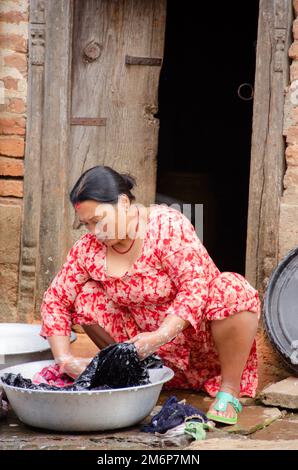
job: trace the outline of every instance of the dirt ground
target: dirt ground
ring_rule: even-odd
[[[208,431],[205,441],[195,441],[190,437],[185,435],[170,439],[146,433],[140,431],[140,425],[115,431],[86,433],[61,433],[41,430],[29,427],[20,422],[10,407],[8,418],[0,422],[0,450],[35,450],[70,450],[74,449],[99,450],[156,450],[161,449],[165,450],[186,449],[192,450],[217,449],[298,449],[298,413],[267,406],[263,406],[258,400],[248,399],[241,399],[244,406],[243,412],[239,414],[238,424],[234,426],[226,426],[217,424],[214,431]],[[203,393],[190,391],[172,390],[161,392],[159,400],[151,415],[156,414],[162,405],[169,396],[174,395],[206,412],[212,399]],[[89,357],[95,354],[97,350],[85,335],[79,335],[73,347],[76,354]],[[144,421],[150,420],[149,415]]]

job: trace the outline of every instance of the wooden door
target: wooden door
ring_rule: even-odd
[[[246,275],[249,281],[263,294],[271,274],[278,261],[279,244],[278,237],[280,200],[283,192],[283,179],[285,168],[285,145],[283,135],[283,118],[285,99],[285,90],[289,83],[289,64],[288,51],[292,40],[291,35],[293,16],[292,0],[260,0],[254,100],[252,144],[247,237],[246,270]]]
[[[69,201],[69,191],[82,172],[97,164],[108,165],[118,170],[130,172],[137,177],[138,186],[135,193],[139,202],[146,204],[153,202],[155,197],[156,159],[159,122],[156,118],[159,75],[162,63],[166,14],[166,0],[53,0],[46,2],[31,0],[30,11],[30,71],[28,125],[26,155],[24,214],[18,309],[20,320],[29,321],[39,317],[40,303],[44,292],[63,262],[73,242],[84,232],[77,228],[73,210]]]

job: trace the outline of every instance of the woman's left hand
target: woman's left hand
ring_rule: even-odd
[[[156,331],[151,332],[146,332],[140,333],[131,339],[126,341],[128,343],[133,343],[136,347],[139,358],[142,360],[154,353],[162,344],[160,336]]]
[[[157,330],[150,332],[146,332],[140,333],[126,342],[134,344],[137,350],[140,360],[142,360],[154,353],[159,347],[169,342],[174,338],[188,326],[191,324],[186,320],[185,320],[174,314],[169,314],[164,320]]]

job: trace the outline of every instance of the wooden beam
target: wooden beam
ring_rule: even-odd
[[[285,88],[289,82],[289,67],[288,50],[291,43],[291,33],[293,17],[292,0],[262,0],[260,1],[254,96],[253,126],[250,177],[246,263],[246,277],[262,294],[266,287],[270,275],[278,261],[279,243],[278,239],[279,209],[283,186],[283,179],[285,167],[283,128],[284,96]]]

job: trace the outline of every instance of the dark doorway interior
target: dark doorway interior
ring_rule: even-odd
[[[258,0],[251,0],[244,13],[237,2],[225,2],[224,6],[213,2],[199,2],[199,12],[192,10],[194,3],[169,0],[168,5],[164,60],[160,78],[159,93],[159,111],[157,116],[160,120],[158,159],[157,198],[158,202],[166,195],[190,203],[204,203],[204,244],[221,271],[234,271],[245,274],[245,262],[250,154],[253,100],[243,100],[238,95],[238,87],[244,83],[254,84],[258,13]],[[251,90],[247,85],[240,90],[246,99],[250,96]]]

